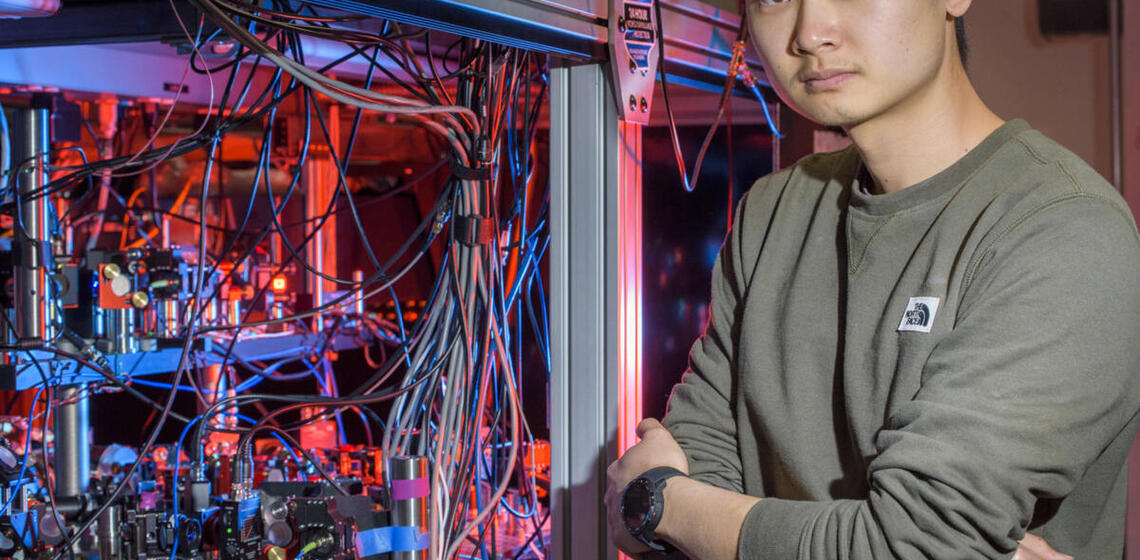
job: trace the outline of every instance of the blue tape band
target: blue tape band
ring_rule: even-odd
[[[419,528],[407,526],[393,526],[372,529],[359,532],[355,537],[355,546],[358,557],[362,558],[383,553],[393,552],[422,550],[428,548],[430,535],[426,533],[421,533]]]

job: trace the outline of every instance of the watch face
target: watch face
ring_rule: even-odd
[[[653,492],[649,481],[641,477],[631,482],[624,492],[622,504],[622,514],[626,526],[631,532],[642,528],[651,509],[653,500]]]

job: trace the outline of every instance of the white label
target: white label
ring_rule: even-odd
[[[897,331],[911,331],[928,333],[931,331],[940,300],[936,297],[914,297],[910,299]]]

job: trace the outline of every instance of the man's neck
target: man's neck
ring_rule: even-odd
[[[875,181],[874,193],[894,192],[916,184],[951,166],[1003,124],[1002,120],[984,105],[960,65],[955,64],[923,93],[883,114],[848,129],[848,133],[860,151],[867,169]]]

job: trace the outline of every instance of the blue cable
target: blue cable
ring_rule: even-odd
[[[172,503],[171,516],[173,520],[173,528],[174,538],[171,548],[170,560],[175,560],[178,544],[178,529],[180,519],[178,513],[178,475],[180,463],[180,456],[183,442],[192,426],[196,423],[202,421],[203,415],[198,415],[185,425],[174,450],[174,461],[172,489]]]
[[[323,355],[320,362],[322,369],[321,375],[316,375],[316,371],[314,368],[314,373],[322,387],[326,396],[332,399],[339,398],[339,390],[335,384],[336,380],[331,369],[331,362]],[[334,417],[337,428],[338,441],[347,443],[347,437],[344,428],[341,412],[337,412]],[[325,381],[326,376],[329,381]]]
[[[2,104],[0,104],[0,141],[4,142],[0,149],[0,197],[5,192],[9,182],[8,171],[8,166],[10,168],[11,140],[8,123]]]
[[[161,388],[169,390],[173,388],[170,384],[143,380],[139,379],[132,379],[130,383],[150,387]],[[195,388],[187,385],[179,385],[175,390],[187,392],[197,392]],[[211,390],[202,389],[202,393],[210,394],[215,393]]]
[[[402,311],[397,293],[393,287],[388,287],[389,291],[392,296],[394,304],[394,308],[400,335],[400,341],[405,344],[407,340],[407,335]],[[406,365],[410,368],[412,367],[409,353],[405,351],[404,356]]]
[[[266,379],[272,379],[271,374],[284,365],[294,362],[306,363],[302,360],[296,359],[277,362],[265,368],[260,370],[266,376],[256,375],[239,383],[234,389],[235,393],[241,393],[255,386]],[[150,387],[161,388],[169,390],[173,388],[170,384],[139,379],[132,379],[132,383]],[[312,366],[305,363],[308,369],[308,373],[317,378],[319,383],[324,387],[324,381]],[[196,392],[196,389],[188,385],[180,385],[176,390],[188,392]],[[214,394],[213,390],[202,389],[201,393],[210,394]],[[242,366],[252,369],[257,369],[245,364]]]
[[[779,132],[773,120],[766,102],[755,82],[753,82],[748,84],[755,97],[756,97],[762,107],[769,129],[775,137],[782,139],[785,136]]]

